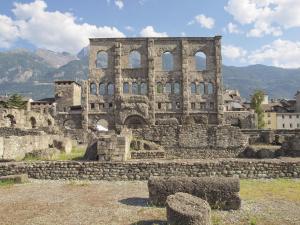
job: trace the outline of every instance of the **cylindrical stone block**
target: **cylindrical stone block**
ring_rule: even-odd
[[[211,210],[209,204],[204,200],[186,193],[179,192],[174,195],[168,196],[166,203],[168,225],[211,225],[211,218],[210,214]]]

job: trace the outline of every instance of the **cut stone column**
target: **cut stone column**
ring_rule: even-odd
[[[211,210],[209,205],[206,201],[199,198],[186,193],[179,192],[174,195],[168,196],[166,203],[167,214],[168,224],[171,225],[211,225]]]

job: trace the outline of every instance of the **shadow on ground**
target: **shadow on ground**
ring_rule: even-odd
[[[131,225],[167,225],[167,222],[166,221],[158,220],[144,220],[140,221],[130,224]]]
[[[119,202],[126,205],[132,206],[136,206],[147,207],[148,205],[148,198],[144,198],[134,197],[132,198],[128,198],[120,200]]]

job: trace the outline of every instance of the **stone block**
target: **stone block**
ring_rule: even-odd
[[[179,192],[173,195],[168,196],[167,199],[166,204],[168,224],[171,225],[211,225],[211,215],[210,217],[211,210],[209,205],[206,201],[199,198],[186,193]]]
[[[59,139],[54,139],[53,142],[53,146],[61,151],[67,153],[65,154],[70,154],[72,150],[72,143],[71,139],[67,138],[63,138]]]
[[[183,192],[188,193],[201,198],[205,200],[210,204],[211,208],[216,209],[228,210],[232,209],[235,210],[240,208],[241,204],[241,200],[239,196],[240,184],[239,179],[235,177],[226,178],[224,177],[181,177],[173,176],[171,177],[151,177],[148,181],[149,199],[152,204],[159,206],[164,206],[166,201],[167,196],[174,194],[178,192]]]

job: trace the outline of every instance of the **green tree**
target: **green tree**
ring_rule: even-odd
[[[26,108],[26,101],[24,101],[23,97],[21,95],[17,94],[13,94],[13,96],[12,94],[6,103],[5,106],[8,108],[15,108],[22,109]]]
[[[264,99],[264,92],[261,90],[256,90],[252,96],[251,99],[251,108],[256,112],[258,119],[258,128],[261,129],[263,128],[265,124],[264,125],[263,113],[264,113],[262,108],[261,106]]]

